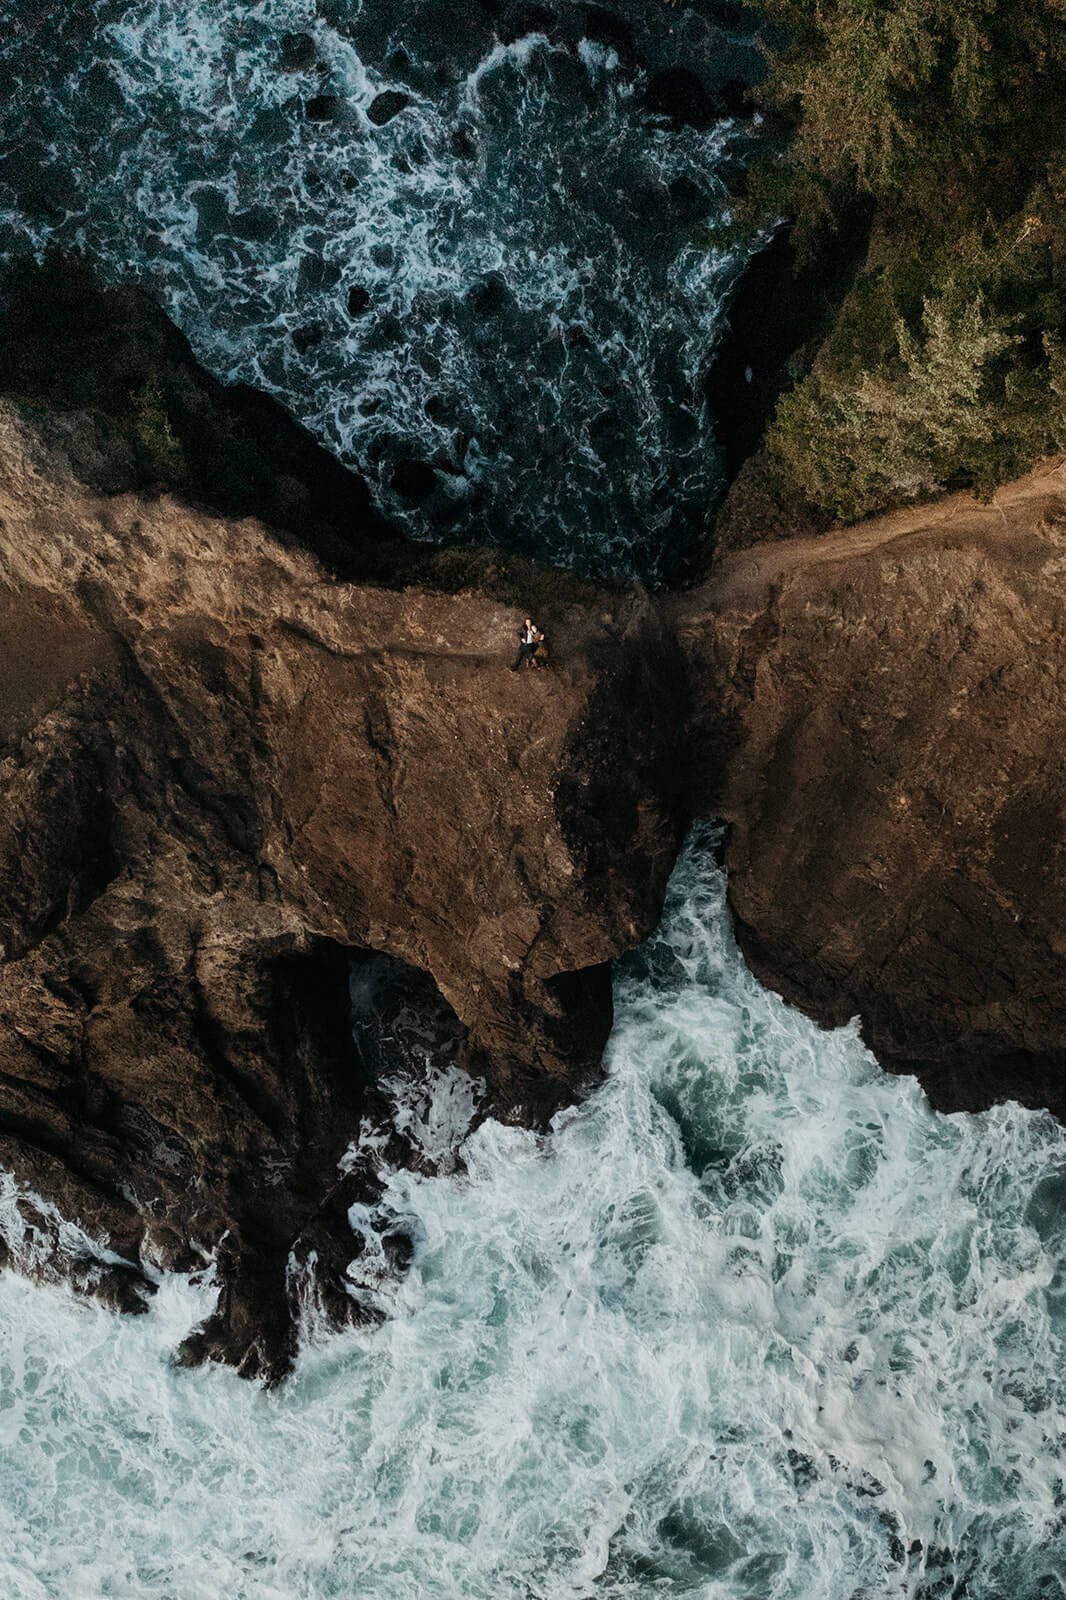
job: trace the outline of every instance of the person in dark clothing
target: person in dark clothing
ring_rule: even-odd
[[[538,646],[544,638],[543,634],[536,626],[530,617],[526,617],[519,633],[519,647],[516,659],[512,667],[512,671],[517,671],[527,662],[532,668],[537,666],[535,658]]]

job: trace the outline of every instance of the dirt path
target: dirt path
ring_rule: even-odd
[[[876,548],[931,534],[1010,533],[1020,521],[1033,525],[1033,502],[1066,495],[1066,454],[1046,459],[1031,473],[999,488],[990,501],[982,502],[969,493],[954,494],[936,502],[899,510],[875,519],[840,528],[818,536],[768,542],[729,556],[716,569],[706,588],[716,608],[732,606],[748,592],[760,592],[797,567],[811,567],[867,554]]]

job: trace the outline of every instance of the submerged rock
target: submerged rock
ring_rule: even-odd
[[[276,214],[264,205],[254,205],[232,216],[229,220],[230,229],[237,236],[250,241],[264,241],[273,236],[279,226]]]
[[[676,126],[709,127],[721,117],[722,106],[707,90],[697,75],[686,67],[668,67],[654,74],[649,80],[645,94],[645,102],[651,112],[670,119]]]
[[[387,90],[378,94],[369,105],[366,112],[367,119],[375,126],[383,126],[413,103],[413,97],[401,91],[395,90]]]
[[[437,485],[437,474],[432,466],[418,459],[405,458],[396,463],[390,480],[392,488],[405,500],[421,500],[432,494]]]
[[[339,281],[341,270],[337,263],[326,261],[323,256],[314,251],[307,251],[301,259],[297,278],[298,288],[302,291],[328,289],[332,287]]]
[[[343,108],[343,102],[337,94],[322,94],[311,98],[305,103],[305,117],[311,121],[333,121],[341,115]]]
[[[738,77],[728,79],[719,86],[717,93],[722,109],[730,116],[740,118],[751,118],[757,110],[750,82]]]
[[[475,160],[479,153],[479,144],[476,130],[468,124],[462,124],[453,129],[449,137],[449,147],[454,155],[461,160]]]
[[[511,43],[526,36],[540,34],[551,36],[558,24],[558,17],[553,9],[537,4],[522,4],[507,6],[496,26],[497,34],[502,43]]]
[[[297,32],[285,34],[281,41],[280,67],[282,71],[291,72],[305,70],[314,66],[317,60],[317,49],[313,35]]]
[[[632,26],[613,12],[593,6],[588,8],[584,21],[584,33],[586,38],[614,50],[622,62],[631,63],[638,58]]]
[[[293,330],[291,336],[293,344],[298,353],[303,354],[321,343],[325,336],[326,331],[324,325],[316,322],[300,326]]]

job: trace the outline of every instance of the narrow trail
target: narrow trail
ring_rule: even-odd
[[[755,599],[794,570],[851,559],[897,543],[934,536],[939,540],[954,536],[998,538],[1034,525],[1034,503],[1046,499],[1050,514],[1066,509],[1066,456],[1055,456],[1039,464],[1032,472],[999,488],[989,501],[981,501],[968,492],[950,495],[935,503],[906,508],[858,524],[842,527],[817,536],[780,540],[738,552],[724,559],[700,593],[708,596],[716,610],[733,606],[749,595]]]

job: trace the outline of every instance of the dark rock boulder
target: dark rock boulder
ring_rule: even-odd
[[[620,61],[631,65],[636,59],[637,54],[633,30],[628,23],[613,12],[599,7],[588,7],[584,20],[584,35],[591,41],[602,44],[615,51]]]
[[[209,185],[202,185],[193,192],[193,198],[197,213],[197,242],[210,241],[219,235],[228,233],[231,228],[231,220],[227,200],[221,191]]]
[[[753,116],[757,109],[753,96],[751,83],[734,76],[721,84],[717,90],[717,99],[724,112],[730,116],[740,119],[747,119]]]
[[[556,12],[549,8],[538,4],[519,4],[507,6],[496,24],[499,39],[506,44],[533,34],[543,34],[550,37],[558,26],[558,18]]]
[[[464,124],[455,128],[449,136],[449,147],[454,155],[461,160],[467,161],[476,159],[479,153],[479,144],[476,132],[471,126]]]
[[[424,461],[412,458],[405,458],[398,461],[391,475],[391,486],[401,498],[410,501],[417,501],[427,498],[437,486],[437,475],[433,467]]]
[[[375,126],[383,126],[394,118],[413,103],[413,96],[398,90],[386,90],[377,95],[366,110],[367,119]]]
[[[495,319],[512,310],[516,304],[514,296],[502,274],[498,272],[491,272],[467,291],[464,301],[476,318],[483,320]]]
[[[323,122],[335,120],[342,115],[344,107],[343,102],[337,94],[325,93],[310,98],[305,104],[305,115],[308,121]]]
[[[325,336],[326,331],[323,324],[316,322],[302,325],[294,329],[291,334],[292,343],[299,354],[304,354],[321,343]]]
[[[333,287],[339,281],[341,268],[334,262],[330,262],[314,250],[305,253],[301,260],[298,272],[298,286],[301,291],[316,291]]]
[[[289,72],[308,70],[317,63],[317,48],[313,36],[306,33],[295,32],[285,34],[281,41],[280,60],[279,64],[282,71]]]
[[[251,241],[263,241],[269,239],[276,231],[278,223],[275,213],[265,206],[255,205],[233,215],[230,219],[230,227],[235,236]]]
[[[698,76],[688,68],[670,67],[655,73],[648,82],[645,94],[646,107],[655,115],[667,118],[676,126],[709,127],[722,116],[723,108],[719,101],[710,94]]]

